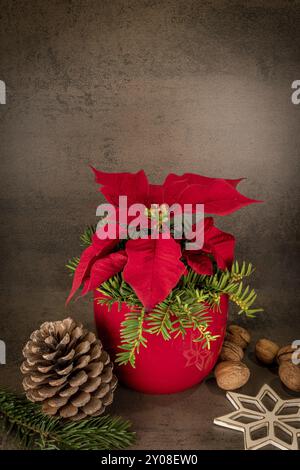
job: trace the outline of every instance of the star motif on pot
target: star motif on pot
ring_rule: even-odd
[[[195,366],[198,370],[202,371],[205,368],[209,366],[213,359],[213,355],[212,355],[210,350],[208,349],[204,349],[202,345],[198,343],[193,342],[190,349],[184,351],[183,354],[186,360],[187,360],[185,365],[186,367]]]
[[[226,396],[237,410],[221,417],[215,418],[214,423],[227,428],[244,432],[244,445],[246,450],[254,450],[270,445],[278,448],[282,450],[298,450],[298,437],[300,437],[300,397],[287,400],[283,400],[276,394],[272,388],[265,384],[255,397],[239,394],[240,393],[227,392]],[[263,436],[258,435],[263,431]]]

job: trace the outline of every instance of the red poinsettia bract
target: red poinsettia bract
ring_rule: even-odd
[[[81,285],[83,295],[95,289],[108,279],[119,272],[123,272],[124,280],[131,286],[142,303],[149,310],[165,299],[186,271],[186,265],[190,266],[196,273],[209,275],[213,273],[213,261],[217,264],[218,268],[223,270],[231,266],[234,255],[234,244],[235,240],[233,236],[218,229],[214,225],[212,217],[206,217],[204,223],[204,244],[201,250],[182,250],[180,243],[172,238],[163,238],[160,233],[159,238],[135,239],[126,240],[125,249],[118,249],[119,240],[100,240],[96,233],[92,239],[92,244],[82,254],[74,276],[73,284],[67,302],[72,298]],[[204,204],[205,214],[227,215],[245,206],[257,202],[261,202],[243,196],[236,188],[241,179],[232,179],[212,178],[190,173],[186,173],[181,176],[173,174],[169,174],[162,185],[150,185],[143,170],[136,173],[106,173],[92,168],[95,174],[96,182],[101,185],[100,190],[107,200],[111,204],[118,210],[119,196],[127,196],[127,204],[141,203],[150,208],[151,204],[178,204],[182,207],[186,204]]]
[[[204,221],[204,243],[201,250],[185,250],[183,254],[189,266],[198,274],[211,275],[213,274],[213,260],[215,261],[219,269],[224,270],[231,267],[234,255],[235,237],[230,234],[220,230],[213,225],[213,217],[207,217]]]

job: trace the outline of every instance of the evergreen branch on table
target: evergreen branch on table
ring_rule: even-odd
[[[68,422],[61,419],[48,416],[42,413],[39,405],[30,402],[24,396],[20,396],[4,390],[0,390],[0,422],[4,431],[15,436],[23,447],[29,449],[36,449],[47,450],[51,449],[62,450],[101,450],[122,449],[131,445],[135,439],[135,433],[130,430],[130,423],[119,417],[113,417],[109,415],[84,419],[80,421]]]

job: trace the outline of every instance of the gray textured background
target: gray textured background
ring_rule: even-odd
[[[65,260],[80,252],[78,237],[85,224],[94,222],[95,209],[100,199],[88,167],[89,162],[106,171],[135,171],[143,167],[153,182],[159,183],[168,172],[198,172],[209,176],[248,177],[240,188],[247,196],[266,200],[264,205],[252,206],[218,222],[220,227],[231,230],[238,239],[237,255],[239,259],[250,259],[257,267],[254,284],[258,288],[260,304],[267,310],[264,315],[249,324],[255,337],[267,335],[281,343],[300,337],[299,312],[299,191],[300,106],[293,105],[290,98],[292,81],[300,78],[300,2],[276,0],[271,2],[255,1],[142,0],[138,1],[18,1],[0,0],[0,78],[7,83],[7,105],[0,106],[1,196],[1,303],[0,336],[7,344],[7,366],[0,366],[1,385],[20,390],[19,364],[21,347],[29,334],[44,320],[61,318],[66,315],[64,303],[71,282],[64,269]],[[201,386],[173,397],[153,397],[139,395],[121,388],[112,410],[132,419],[139,438],[137,446],[143,448],[242,448],[241,435],[213,428],[212,417],[230,410],[223,393],[210,380]],[[282,391],[275,374],[257,366],[250,353],[248,360],[254,377],[243,391],[254,393],[266,380]],[[71,306],[70,312],[93,329],[92,307],[88,299]]]

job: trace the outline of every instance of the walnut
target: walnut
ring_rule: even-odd
[[[279,365],[283,362],[286,361],[291,361],[292,359],[293,351],[294,353],[295,349],[293,349],[291,345],[287,345],[281,348],[280,348],[277,354],[277,361]]]
[[[279,367],[279,376],[284,385],[291,390],[296,392],[300,392],[300,367],[288,361],[282,361]]]
[[[227,330],[225,339],[240,346],[244,350],[248,345],[250,343],[251,337],[250,333],[244,328],[234,324],[228,327]]]
[[[277,355],[278,352],[280,348],[278,344],[268,339],[262,338],[257,341],[255,348],[256,357],[263,363],[266,364],[272,364]]]
[[[229,341],[224,341],[222,349],[219,357],[221,361],[225,361],[229,360],[234,361],[240,361],[243,359],[244,353],[242,348],[236,344]]]
[[[215,377],[218,385],[221,389],[228,390],[234,390],[239,388],[246,384],[249,379],[250,375],[250,371],[246,365],[239,361],[225,361],[218,364],[215,369]]]

